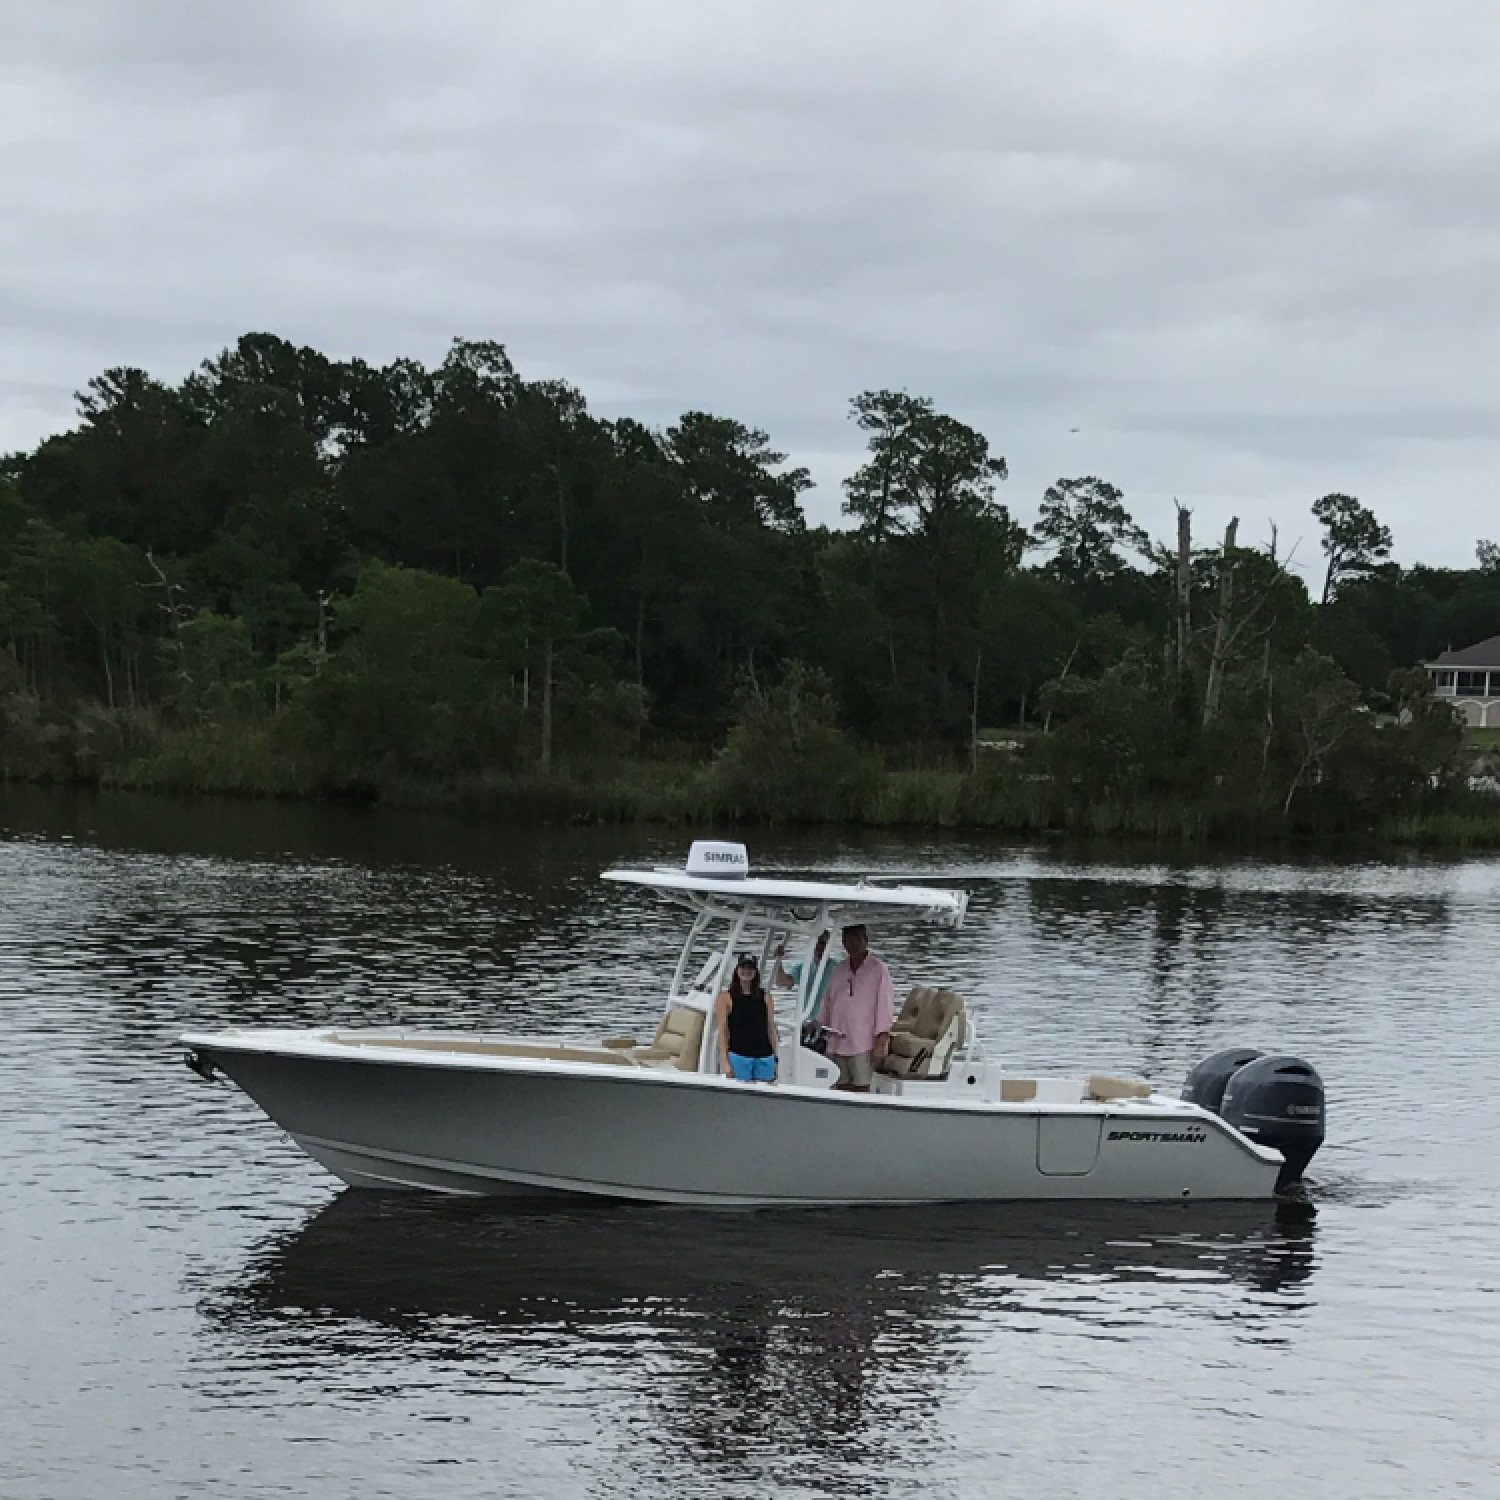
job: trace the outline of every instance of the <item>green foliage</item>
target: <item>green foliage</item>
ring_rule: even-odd
[[[354,591],[335,613],[336,651],[295,691],[281,725],[279,742],[298,762],[310,765],[315,783],[340,791],[376,786],[393,777],[426,775],[437,778],[485,764],[481,713],[487,685],[475,651],[475,629],[481,607],[476,592],[467,585],[420,570],[369,562],[362,568]]]
[[[1005,589],[1023,554],[1027,535],[993,497],[1008,471],[1004,459],[992,457],[984,435],[936,409],[930,400],[892,391],[872,391],[855,398],[851,414],[868,437],[869,459],[845,484],[845,512],[860,522],[854,537],[831,538],[819,562],[831,618],[823,654],[852,726],[871,738],[923,747],[956,746],[967,740],[977,714],[993,711],[996,685],[1007,680],[992,624],[994,596]]]
[[[1053,781],[1061,807],[1067,809],[1137,794],[1151,786],[1162,768],[1171,768],[1161,753],[1162,730],[1170,717],[1162,683],[1144,657],[1129,655],[1094,679],[1076,675],[1057,679],[1044,688],[1042,706],[1056,722],[1043,750],[1044,768]]]
[[[186,720],[214,717],[233,722],[252,716],[259,705],[259,688],[249,628],[243,619],[200,609],[158,646],[169,679],[165,699]]]
[[[1436,807],[1385,817],[1378,826],[1381,837],[1393,843],[1448,850],[1500,849],[1500,798],[1490,796],[1465,799],[1459,805]]]
[[[680,471],[686,492],[716,527],[731,531],[766,526],[793,533],[806,526],[797,498],[812,485],[805,467],[779,472],[787,456],[772,449],[768,435],[733,420],[690,411],[664,435],[664,451]]]
[[[900,534],[936,534],[955,518],[1004,515],[994,502],[994,485],[1008,476],[1005,459],[990,456],[988,441],[978,431],[936,410],[930,399],[913,397],[904,392],[874,391],[857,396],[850,406],[857,425],[869,435],[870,460],[845,483],[845,512],[859,520],[863,534],[878,543]]]
[[[1322,834],[1463,812],[1479,761],[1415,664],[1500,632],[1500,571],[1487,541],[1473,570],[1391,566],[1389,533],[1357,500],[1335,493],[1317,502],[1328,566],[1321,606],[1269,551],[1234,545],[1194,554],[1182,580],[1173,555],[1143,537],[1115,486],[1099,476],[1060,479],[1044,494],[1034,541],[1052,550],[1044,567],[1021,565],[1032,540],[996,498],[1008,471],[984,434],[905,391],[868,390],[850,408],[868,453],[844,487],[851,530],[808,529],[800,508],[810,478],[758,428],[697,410],[656,432],[627,417],[603,421],[567,382],[524,379],[500,343],[456,340],[439,365],[335,360],[268,334],[246,334],[174,387],[131,367],[105,370],[80,393],[76,427],[0,464],[0,775],[246,794],[460,800],[510,816],[842,819],[1194,839]],[[1023,748],[986,748],[986,725]]]
[[[834,705],[827,678],[795,661],[789,663],[780,681],[767,689],[751,678],[742,685],[738,720],[714,766],[714,790],[729,815],[765,820],[834,821],[858,818],[880,785],[881,768],[877,756],[856,746],[834,723]]]
[[[1312,512],[1324,529],[1323,548],[1327,562],[1322,600],[1325,605],[1333,598],[1340,583],[1347,578],[1368,573],[1379,560],[1389,556],[1392,543],[1391,533],[1373,514],[1356,499],[1345,494],[1331,493],[1313,503]]]
[[[125,789],[255,797],[306,797],[319,790],[278,740],[275,723],[247,724],[230,720],[204,719],[189,725],[165,725],[146,721],[127,752],[112,759],[108,768],[98,779],[104,784]]]
[[[1050,565],[1059,575],[1079,585],[1117,577],[1127,565],[1120,548],[1145,553],[1150,541],[1124,508],[1122,492],[1114,485],[1092,476],[1058,480],[1045,491],[1033,535],[1036,542],[1054,548]]]

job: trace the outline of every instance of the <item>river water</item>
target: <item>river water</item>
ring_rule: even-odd
[[[895,1496],[1232,1497],[1293,1493],[1343,1500],[1495,1494],[1500,1453],[1500,1140],[1495,982],[1500,970],[1500,861],[1157,863],[956,839],[754,836],[752,859],[778,869],[941,873],[973,893],[963,933],[876,940],[899,982],[939,979],[966,994],[992,1050],[1026,1068],[1106,1066],[1177,1083],[1195,1060],[1229,1043],[1293,1051],[1318,1065],[1330,1088],[1330,1141],[1314,1165],[1315,1220],[1280,1223],[1271,1208],[1198,1205],[718,1214],[606,1206],[558,1212],[342,1191],[230,1087],[205,1085],[182,1067],[174,1036],[189,1025],[395,1021],[572,1030],[588,1036],[652,1023],[675,921],[640,895],[601,886],[603,866],[681,859],[687,836],[670,831],[509,830],[448,818],[54,796],[0,791],[0,1496],[5,1500],[333,1497]]]

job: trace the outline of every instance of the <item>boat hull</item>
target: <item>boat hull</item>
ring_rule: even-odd
[[[755,1085],[676,1071],[423,1056],[203,1036],[186,1038],[200,1059],[227,1074],[314,1159],[353,1187],[532,1197],[583,1196],[705,1206],[790,1206],[1014,1200],[1271,1198],[1281,1161],[1195,1105],[1159,1104],[1050,1106],[954,1100],[912,1100]]]

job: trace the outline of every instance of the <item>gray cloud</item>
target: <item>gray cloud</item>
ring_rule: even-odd
[[[1490,347],[1500,300],[1500,122],[1486,106],[1500,56],[1500,27],[1483,6],[1342,0],[1212,7],[1193,0],[896,3],[892,0],[511,3],[267,0],[253,6],[0,0],[0,447],[28,446],[71,420],[71,392],[108,364],[138,364],[174,380],[241,331],[262,327],[336,354],[437,359],[452,335],[501,338],[527,373],[572,378],[598,409],[663,422],[693,406],[760,424],[819,477],[813,517],[836,518],[839,480],[859,459],[847,398],[885,383],[920,391],[984,430],[1013,466],[1005,499],[1024,520],[1057,475],[1098,472],[1120,484],[1142,524],[1168,534],[1174,495],[1193,506],[1205,536],[1239,513],[1244,536],[1305,537],[1299,558],[1315,560],[1310,500],[1332,488],[1359,494],[1393,529],[1403,559],[1465,564],[1477,536],[1500,534],[1489,492],[1500,451],[1493,418],[1500,378]]]

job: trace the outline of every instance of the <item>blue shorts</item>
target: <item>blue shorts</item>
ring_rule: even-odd
[[[730,1052],[728,1055],[732,1076],[739,1081],[759,1081],[770,1082],[774,1079],[777,1059],[773,1056],[750,1057]]]

